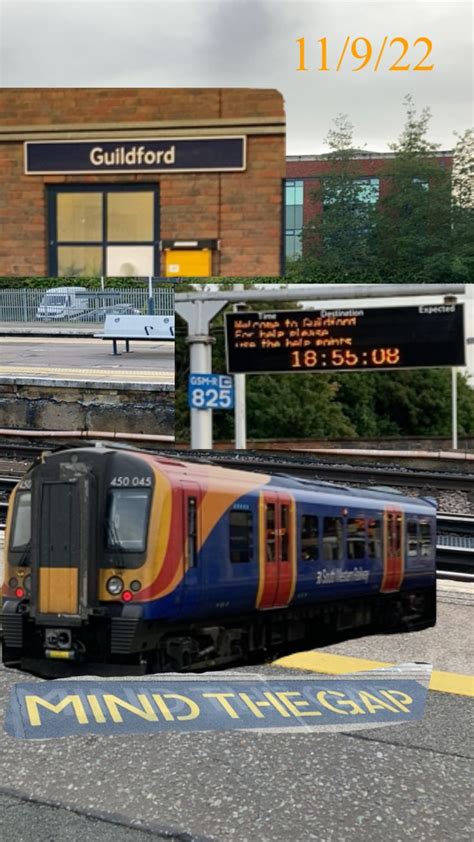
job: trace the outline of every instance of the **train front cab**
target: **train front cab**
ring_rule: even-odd
[[[48,457],[43,464],[35,466],[17,488],[11,499],[5,544],[6,572],[2,617],[4,634],[3,661],[8,664],[21,664],[24,668],[42,672],[46,661],[55,661],[47,667],[48,674],[64,674],[67,661],[74,662],[72,671],[76,671],[80,662],[103,664],[108,661],[126,664],[129,668],[136,662],[138,672],[143,672],[139,655],[131,652],[131,645],[140,625],[141,607],[134,601],[136,585],[141,587],[142,571],[146,569],[148,524],[154,479],[153,472],[144,460],[90,449],[85,455],[68,452]],[[127,486],[126,478],[136,478],[137,488],[114,487],[117,478]],[[120,583],[120,589],[114,595],[109,583],[114,578]]]

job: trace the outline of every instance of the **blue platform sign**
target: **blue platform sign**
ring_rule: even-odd
[[[188,400],[190,408],[197,409],[232,409],[234,406],[234,385],[233,376],[217,374],[193,373],[189,375],[188,392]]]
[[[246,169],[246,139],[242,136],[224,136],[220,137],[138,139],[51,141],[29,141],[25,143],[25,175],[43,174],[137,173],[156,172],[211,172],[242,171]]]

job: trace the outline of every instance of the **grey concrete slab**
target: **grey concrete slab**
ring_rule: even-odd
[[[0,838],[5,842],[146,842],[152,837],[178,842],[196,842],[198,840],[170,829],[156,827],[154,833],[131,828],[127,820],[119,816],[111,816],[106,819],[99,816],[86,815],[59,807],[55,807],[44,803],[0,793]]]
[[[442,592],[438,594],[437,623],[435,627],[419,632],[401,634],[368,636],[318,649],[322,652],[393,663],[420,661],[433,664],[433,669],[470,675],[474,674],[474,598],[465,593],[463,599],[459,594],[455,597],[448,593]]]
[[[112,343],[98,339],[83,337],[22,337],[2,337],[0,349],[0,377],[15,380],[19,378],[54,378],[57,383],[81,380],[119,383],[123,381],[136,384],[145,383],[174,382],[174,342],[131,341],[131,353],[122,353],[116,356],[112,355]]]

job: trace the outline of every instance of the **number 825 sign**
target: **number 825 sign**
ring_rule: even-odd
[[[189,375],[188,391],[188,400],[190,408],[197,409],[232,409],[234,406],[234,389],[233,378],[227,375],[211,374],[198,374],[194,373]]]

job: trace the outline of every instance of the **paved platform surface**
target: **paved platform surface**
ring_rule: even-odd
[[[139,384],[174,383],[174,342],[131,341],[131,353],[114,356],[112,352],[112,343],[98,339],[79,337],[2,337],[0,347],[0,382],[17,381],[27,382],[57,380],[57,385],[80,381],[99,383],[116,383]],[[124,349],[124,343],[120,343],[119,350]]]
[[[20,742],[0,733],[0,837],[8,842],[50,839],[59,842],[74,840],[141,840],[143,832],[129,827],[133,822],[156,838],[226,842],[307,842],[404,842],[408,839],[466,842],[472,839],[470,806],[473,748],[472,731],[474,700],[458,694],[430,692],[422,722],[343,734],[157,734],[145,736],[73,737],[55,741]],[[438,627],[414,634],[366,637],[323,649],[314,654],[346,656],[393,662],[432,659],[436,669],[466,670],[470,663],[468,634],[473,622],[474,600],[469,592],[446,589],[440,594]],[[0,667],[0,717],[11,686],[26,675]],[[264,665],[251,670],[273,675],[284,671],[280,665]]]

